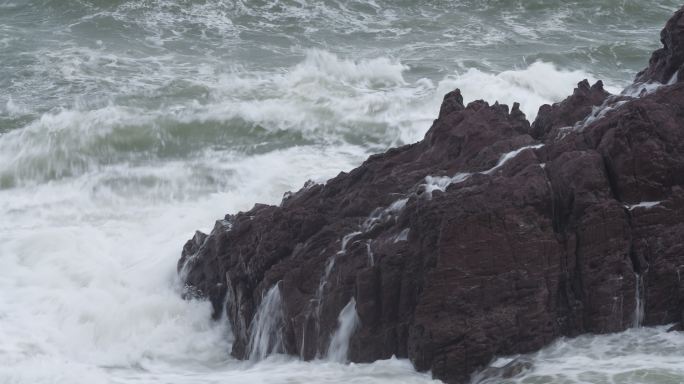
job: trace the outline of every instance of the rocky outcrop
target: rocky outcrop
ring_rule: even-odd
[[[684,80],[684,76],[680,77],[679,73],[684,65],[684,9],[679,9],[668,21],[665,27],[661,32],[660,38],[663,48],[656,50],[651,56],[648,67],[637,74],[636,79],[636,83],[656,82],[664,84],[678,82]]]
[[[541,106],[537,118],[532,125],[530,135],[536,139],[543,140],[552,130],[555,137],[558,133],[558,129],[571,126],[585,124],[587,118],[590,118],[594,109],[601,106],[608,101],[614,102],[616,98],[604,90],[601,80],[591,87],[587,79],[578,84],[572,95],[565,99],[563,102],[552,105],[545,105]]]
[[[311,359],[327,355],[334,335],[336,346],[343,339],[349,361],[366,362],[393,356],[410,358],[418,370],[431,370],[436,377],[452,383],[463,382],[497,356],[536,351],[558,336],[620,331],[633,326],[681,322],[684,305],[684,242],[684,83],[674,83],[638,97],[608,95],[600,82],[591,86],[583,80],[570,98],[552,106],[543,106],[532,126],[518,107],[475,101],[465,106],[459,90],[446,94],[439,116],[422,141],[372,156],[359,167],[321,184],[309,183],[299,191],[285,196],[280,206],[257,205],[250,211],[225,216],[208,236],[199,232],[185,245],[178,268],[190,295],[210,298],[217,316],[224,310],[234,328],[233,355],[242,358],[278,351]],[[678,11],[663,32],[664,50],[655,53],[649,68],[639,74],[639,81],[666,79],[684,52],[678,44],[683,28]],[[277,321],[263,321],[270,310]]]

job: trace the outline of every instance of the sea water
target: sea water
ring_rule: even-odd
[[[603,79],[608,89],[616,92],[626,86],[658,46],[659,30],[679,4],[674,1],[458,1],[148,0],[0,0],[0,383],[397,383],[426,383],[430,374],[415,372],[408,361],[394,359],[368,364],[343,364],[344,357],[307,362],[275,354],[262,361],[237,361],[230,356],[231,330],[225,320],[212,321],[208,302],[182,300],[175,266],[183,244],[197,228],[205,230],[226,213],[249,209],[255,203],[278,203],[285,191],[297,189],[310,179],[318,182],[359,165],[368,155],[421,139],[438,113],[443,94],[459,86],[467,103],[478,98],[510,104],[517,100],[530,120],[541,104],[562,100],[581,79]],[[660,328],[638,328],[621,334],[561,340],[531,357],[535,367],[515,381],[527,383],[684,382],[684,338]],[[340,350],[344,348],[353,311],[340,319]]]

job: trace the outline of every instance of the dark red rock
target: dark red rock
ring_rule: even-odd
[[[652,82],[657,82],[665,84],[671,81],[678,82],[684,79],[684,76],[679,76],[679,71],[684,64],[684,9],[679,9],[668,21],[665,27],[661,32],[660,38],[663,48],[654,51],[650,59],[648,67],[637,74],[635,82],[639,83]]]
[[[543,106],[531,127],[518,108],[477,101],[464,106],[459,90],[446,94],[439,116],[422,141],[373,156],[352,172],[340,174],[323,185],[310,183],[296,193],[287,195],[279,207],[261,205],[219,221],[209,236],[199,233],[185,245],[178,267],[191,295],[208,297],[219,315],[224,304],[235,335],[233,355],[246,358],[251,324],[264,293],[279,282],[285,321],[282,331],[284,351],[310,360],[326,352],[340,312],[354,297],[361,324],[351,338],[349,358],[357,363],[392,357],[409,357],[418,370],[432,370],[435,377],[454,383],[467,381],[472,373],[486,366],[494,356],[532,352],[560,336],[621,331],[640,322],[647,325],[681,322],[684,305],[684,187],[684,83],[665,86],[640,98],[611,96],[598,83],[592,86],[583,80],[570,98],[552,106]],[[682,52],[678,46],[681,10],[667,24],[664,41],[671,63]],[[442,190],[428,191],[425,178],[457,175],[470,174]],[[658,58],[645,73],[669,73]],[[402,210],[380,213],[399,199],[407,199]],[[637,302],[644,303],[644,319],[638,320]],[[347,240],[345,252],[341,252],[343,239],[352,232],[360,232]],[[326,266],[334,258],[335,262],[326,280]],[[518,153],[501,164],[503,154]]]
[[[603,87],[603,83],[600,81],[591,86],[586,79],[578,84],[578,87],[574,89],[573,94],[567,98],[562,102],[551,105],[546,104],[541,106],[539,112],[538,117],[532,125],[531,134],[535,139],[543,139],[551,132],[563,127],[572,127],[591,114],[593,108],[601,106],[610,95]]]

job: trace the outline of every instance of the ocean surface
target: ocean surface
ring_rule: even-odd
[[[244,0],[0,0],[0,383],[246,383],[430,383],[430,374],[414,372],[409,361],[393,359],[369,364],[345,365],[326,361],[304,362],[277,355],[256,364],[230,358],[231,332],[226,320],[211,322],[209,303],[182,300],[175,266],[183,244],[197,228],[207,230],[225,213],[248,209],[255,203],[277,203],[286,191],[300,188],[307,179],[321,181],[360,164],[370,154],[420,140],[437,114],[443,94],[459,86],[466,100],[518,101],[531,120],[541,104],[562,100],[582,78],[603,79],[610,91],[619,92],[647,62],[651,51],[659,47],[659,31],[679,3],[667,0],[556,0],[466,1],[374,0],[366,1]],[[530,357],[535,367],[510,383],[684,383],[684,336],[660,328],[632,329],[620,334],[561,340]]]

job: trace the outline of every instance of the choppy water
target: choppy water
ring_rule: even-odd
[[[305,363],[276,356],[255,366],[230,358],[230,331],[223,322],[211,323],[207,303],[181,301],[174,268],[183,242],[197,228],[207,228],[224,213],[247,209],[256,202],[277,203],[285,191],[298,188],[308,179],[322,180],[359,164],[368,154],[420,139],[436,116],[443,93],[460,86],[467,100],[518,101],[531,119],[540,104],[564,98],[581,78],[604,79],[609,88],[619,91],[647,61],[650,51],[658,47],[658,31],[678,5],[675,1],[606,0],[602,1],[368,1],[68,0],[0,0],[0,383],[137,383],[428,382],[430,376],[413,372],[408,362],[393,360],[366,365],[346,365],[324,362]],[[563,341],[534,356],[536,368],[518,381],[526,383],[672,383],[684,381],[684,369],[677,364],[684,352],[684,338],[658,328],[633,330],[624,334]]]

